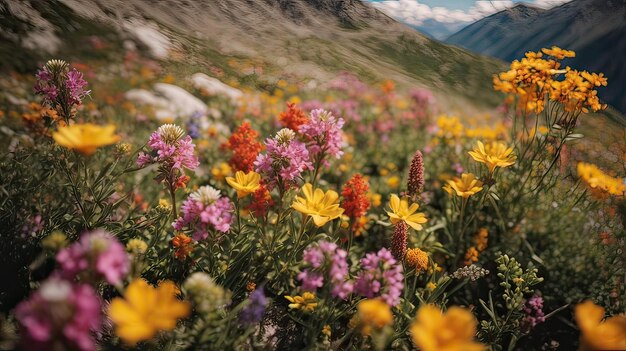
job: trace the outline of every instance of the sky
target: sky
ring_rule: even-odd
[[[470,23],[514,5],[523,0],[368,0],[381,10],[390,16],[409,24],[417,26],[421,25],[427,20],[433,20],[442,23]],[[550,8],[567,2],[570,0],[527,0],[522,1],[533,6],[544,8]]]

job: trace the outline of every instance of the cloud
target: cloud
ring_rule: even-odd
[[[443,6],[430,6],[419,2],[419,0],[383,0],[385,1],[373,2],[372,5],[392,17],[400,20],[408,24],[419,26],[423,24],[425,20],[434,20],[441,23],[473,22],[492,14],[498,12],[515,5],[514,1],[510,0],[483,0],[475,1],[472,7],[468,10],[451,9]],[[570,0],[535,0],[532,4],[540,7],[549,8],[566,2]]]
[[[572,0],[534,0],[533,5],[537,7],[543,8],[545,9],[555,7],[563,4]]]

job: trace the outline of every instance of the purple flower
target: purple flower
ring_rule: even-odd
[[[298,132],[304,136],[307,141],[308,150],[312,157],[318,159],[328,166],[328,162],[325,158],[326,154],[331,157],[338,158],[343,154],[342,149],[344,143],[341,130],[345,121],[341,118],[335,118],[331,112],[321,109],[311,110],[309,122],[300,126]]]
[[[87,86],[87,82],[83,78],[83,74],[75,69],[73,69],[67,73],[67,78],[65,84],[67,88],[69,94],[70,104],[80,105],[83,98],[91,93],[89,92],[91,91],[83,89]]]
[[[401,292],[404,287],[403,280],[402,265],[396,261],[391,252],[384,248],[375,253],[368,253],[365,257],[361,259],[361,272],[357,275],[354,288],[355,292],[368,298],[380,296],[385,302],[391,306],[399,305]]]
[[[307,267],[296,276],[301,282],[302,289],[306,291],[315,291],[324,286],[325,279],[331,283],[331,296],[346,299],[353,289],[353,283],[348,280],[349,270],[347,262],[347,252],[339,247],[334,243],[326,241],[321,241],[315,246],[311,245],[304,250],[303,260]]]
[[[522,308],[525,315],[522,321],[522,329],[529,331],[534,328],[537,324],[545,321],[545,316],[543,310],[543,297],[535,295],[528,299]]]
[[[83,234],[79,240],[68,247],[62,250],[57,254],[56,259],[60,269],[59,274],[66,279],[72,279],[86,271],[88,277],[92,276],[88,273],[95,273],[98,277],[102,277],[109,283],[115,285],[119,284],[130,269],[130,262],[123,245],[118,242],[112,235],[102,230],[98,230]]]
[[[175,220],[173,227],[178,231],[192,231],[194,240],[200,241],[207,238],[211,229],[224,233],[229,232],[233,219],[233,206],[229,199],[221,196],[220,191],[208,186],[203,186],[189,196],[183,203],[181,207],[182,215]]]
[[[284,127],[273,139],[268,139],[265,141],[266,149],[266,153],[258,155],[254,163],[255,170],[266,177],[269,186],[272,187],[278,184],[282,184],[283,188],[287,189],[296,185],[296,181],[304,171],[313,169],[309,154],[305,144],[295,139],[295,132]]]
[[[34,87],[35,93],[39,94],[44,96],[44,102],[49,103],[54,107],[61,105],[64,112],[71,113],[72,106],[80,106],[84,97],[90,94],[90,90],[84,90],[88,83],[83,78],[83,74],[75,69],[69,70],[68,64],[61,60],[52,60],[47,62],[45,66],[37,72],[36,76],[37,82]]]
[[[93,333],[100,330],[102,320],[100,299],[91,287],[85,284],[75,284],[55,278],[50,278],[42,284],[40,288],[31,295],[29,299],[21,302],[15,309],[15,315],[21,327],[21,341],[23,350],[36,350],[69,349],[85,351],[91,351],[96,349]]]
[[[261,321],[265,312],[265,310],[268,304],[268,300],[264,294],[263,288],[259,287],[251,293],[248,299],[248,305],[240,312],[239,317],[240,322],[245,325],[252,325],[257,323]]]

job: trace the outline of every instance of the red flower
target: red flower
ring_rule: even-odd
[[[287,102],[287,110],[280,113],[279,117],[279,121],[282,126],[293,130],[297,132],[299,127],[303,124],[307,123],[308,121],[306,114],[293,103]]]
[[[361,174],[355,174],[344,186],[342,192],[343,200],[340,206],[345,209],[344,214],[348,216],[352,221],[364,215],[370,207],[370,202],[367,194],[369,190],[368,182],[363,177]]]
[[[253,163],[258,155],[263,150],[263,145],[257,140],[259,133],[253,129],[248,122],[243,122],[241,126],[231,135],[228,141],[222,146],[232,152],[232,156],[228,164],[236,171],[241,171],[248,172],[252,171],[254,167]]]
[[[250,211],[255,217],[264,217],[272,206],[275,204],[267,188],[263,183],[258,190],[253,194],[252,199],[249,205],[246,209]]]

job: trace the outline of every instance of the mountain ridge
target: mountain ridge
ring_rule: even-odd
[[[495,57],[508,61],[521,58],[528,51],[537,51],[544,47],[556,46],[575,51],[577,56],[565,63],[575,68],[604,73],[609,79],[609,86],[600,90],[600,96],[623,113],[626,113],[626,67],[615,58],[626,58],[626,20],[626,0],[574,0],[549,10],[529,11],[528,6],[522,7],[517,6],[500,12],[473,23],[448,38],[446,42],[481,54]]]

